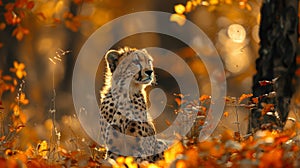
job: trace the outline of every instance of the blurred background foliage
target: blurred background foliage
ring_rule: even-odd
[[[24,63],[27,74],[25,89],[26,95],[30,102],[24,109],[29,125],[35,126],[45,123],[50,115],[48,111],[52,107],[51,100],[53,95],[52,90],[54,85],[56,92],[56,116],[60,121],[64,115],[74,115],[71,90],[72,71],[76,57],[86,39],[102,25],[120,16],[138,11],[153,10],[162,11],[176,14],[175,18],[169,19],[180,26],[179,18],[186,18],[192,21],[204,31],[215,45],[224,62],[226,69],[226,76],[228,84],[228,95],[238,97],[243,93],[250,93],[252,76],[255,72],[254,62],[258,55],[257,53],[259,41],[258,32],[260,17],[260,0],[219,0],[197,1],[169,1],[149,0],[139,1],[135,0],[129,1],[118,0],[114,1],[102,0],[54,0],[50,1],[36,0],[18,0],[14,2],[2,0],[0,8],[1,13],[0,20],[0,41],[1,45],[0,52],[0,68],[7,71],[15,60]],[[181,56],[189,65],[193,71],[199,83],[201,94],[210,94],[210,82],[205,67],[201,61],[196,59],[195,54],[192,50],[180,41],[168,36],[150,33],[144,33],[128,37],[117,43],[113,48],[121,47],[125,45],[138,48],[149,47],[161,47],[172,51]],[[169,92],[168,100],[168,111],[173,111],[176,104],[173,94],[177,91],[174,83],[167,74],[158,74],[160,80],[158,84]],[[49,59],[54,57],[59,48],[68,52],[57,64],[53,64]],[[100,90],[103,80],[103,60],[99,67],[99,77],[95,86]],[[7,100],[8,94],[4,94],[2,98],[5,107],[9,106]],[[124,22],[123,30],[130,31],[135,30]],[[55,78],[54,82],[52,72],[55,67]],[[180,66],[174,66],[175,67],[180,74]],[[44,131],[40,131],[37,135],[43,135]],[[231,121],[231,115],[225,119]],[[209,52],[204,48],[202,52]],[[152,21],[154,25],[156,20],[151,20]],[[166,127],[167,123],[162,125]]]

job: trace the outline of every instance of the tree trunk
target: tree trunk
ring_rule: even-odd
[[[289,111],[290,100],[294,92],[293,80],[296,67],[296,54],[298,35],[297,29],[298,27],[298,0],[264,0],[261,10],[261,19],[259,35],[261,39],[259,53],[260,57],[256,61],[256,67],[257,73],[253,78],[253,97],[258,97],[258,101],[257,106],[251,110],[249,125],[249,133],[261,129],[282,129],[286,121]]]

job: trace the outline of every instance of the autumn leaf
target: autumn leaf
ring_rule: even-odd
[[[274,104],[264,104],[263,106],[262,113],[261,111],[262,115],[263,115],[267,114],[266,113],[274,110]]]
[[[181,99],[179,98],[175,98],[175,101],[179,107],[181,104]]]
[[[165,161],[168,163],[172,162],[176,157],[178,154],[182,154],[184,151],[184,147],[181,142],[178,142],[176,143],[170,148],[164,152]]]
[[[26,8],[30,10],[35,6],[35,5],[34,1],[30,1],[26,4]]]
[[[200,95],[202,96],[198,99],[202,102],[206,100],[211,98],[211,96],[205,95]]]
[[[238,102],[240,103],[245,99],[249,98],[253,96],[253,94],[243,94],[239,97],[239,101]]]
[[[13,3],[7,3],[5,6],[6,11],[13,11],[14,7],[15,9],[15,4]]]
[[[232,0],[225,0],[225,3],[228,4],[232,4]]]
[[[256,104],[260,101],[259,100],[258,97],[254,97],[253,99],[252,97],[252,102]]]
[[[21,79],[27,75],[26,71],[24,70],[25,68],[25,64],[23,63],[19,63],[16,61],[15,60],[13,64],[14,66],[15,67],[10,69],[11,72],[15,72],[15,73],[19,80],[20,79]]]
[[[71,20],[66,20],[65,22],[65,26],[71,30],[71,31],[76,32],[78,31],[80,26],[81,26],[81,24],[78,18],[74,18]]]
[[[42,142],[38,144],[37,148],[38,152],[38,155],[43,156],[41,157],[46,158],[48,153],[48,145],[47,141],[43,140],[45,141],[42,141]]]
[[[278,168],[283,167],[282,159],[283,153],[282,149],[278,149],[276,148],[268,152],[263,153],[263,154],[260,160],[259,168],[270,168],[268,167]]]
[[[219,2],[219,0],[211,0],[209,1],[210,5],[217,5]]]
[[[7,24],[11,25],[15,25],[20,23],[21,22],[21,18],[16,15],[13,11],[8,11],[4,13],[4,17]]]
[[[6,24],[2,22],[1,24],[0,22],[0,30],[4,30],[6,28]]]
[[[173,124],[167,119],[166,118],[165,123],[169,126],[171,126]]]
[[[25,35],[29,34],[29,30],[26,28],[24,28],[20,26],[19,26],[13,30],[12,35],[13,36],[15,36],[18,41],[21,41],[23,39],[24,35]]]
[[[29,102],[29,100],[25,98],[25,93],[21,93],[20,95],[19,102],[24,105],[27,105]]]
[[[180,15],[184,13],[185,11],[185,6],[181,4],[177,4],[179,5],[175,5],[174,8],[175,12]]]
[[[189,167],[196,167],[198,166],[198,162],[197,155],[198,157],[198,152],[196,148],[190,148],[192,149],[187,149],[189,150],[185,153],[188,158],[186,159],[188,159]]]
[[[193,6],[193,3],[190,1],[188,1],[185,7],[185,12],[187,12],[187,13],[191,11]]]
[[[178,160],[176,163],[176,168],[187,168],[188,167],[185,160]]]
[[[222,143],[223,142],[226,142],[228,140],[233,140],[234,139],[234,135],[233,131],[226,129],[227,130],[223,131],[221,138]]]
[[[181,14],[172,14],[170,18],[170,21],[175,22],[179,25],[182,26],[185,24],[186,20],[186,19],[185,15]]]
[[[224,112],[223,115],[224,117],[228,117],[229,116],[229,112]]]
[[[206,141],[200,142],[198,145],[199,150],[202,152],[208,152],[210,149],[211,148],[215,145],[215,142],[209,141],[208,140]]]
[[[14,4],[16,8],[24,8],[22,7],[26,6],[27,0],[16,0],[16,2]]]

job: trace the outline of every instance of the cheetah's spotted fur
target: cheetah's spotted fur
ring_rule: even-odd
[[[125,47],[119,50],[110,50],[106,55],[107,69],[105,82],[105,86],[101,92],[101,98],[100,111],[101,115],[100,120],[100,126],[101,138],[103,139],[108,150],[108,157],[115,159],[121,155],[128,155],[135,156],[138,161],[147,160],[151,162],[163,158],[163,154],[162,152],[166,146],[162,141],[156,139],[155,135],[156,133],[150,117],[147,111],[148,110],[145,91],[144,88],[152,82],[154,74],[153,73],[152,57],[144,50],[139,50]]]

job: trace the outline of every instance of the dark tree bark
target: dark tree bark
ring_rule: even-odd
[[[256,61],[256,67],[257,73],[253,78],[253,97],[259,97],[257,107],[252,109],[251,112],[249,124],[249,133],[259,129],[282,129],[286,121],[289,111],[290,100],[294,92],[293,80],[296,67],[296,63],[295,61],[296,55],[298,34],[297,30],[298,26],[298,0],[264,0],[261,10],[261,19],[259,35],[261,39],[259,53],[260,57]],[[269,108],[268,104],[274,104],[274,108]],[[270,83],[266,81],[273,81]]]

